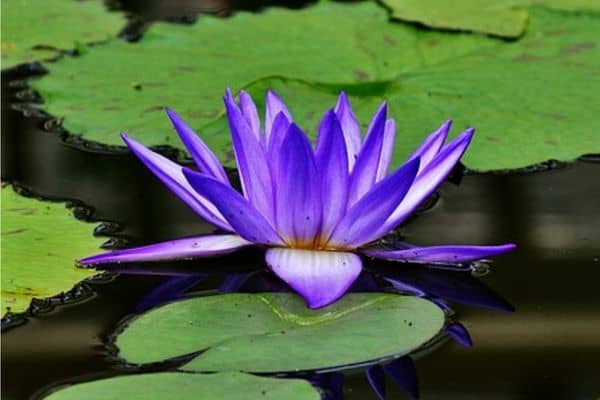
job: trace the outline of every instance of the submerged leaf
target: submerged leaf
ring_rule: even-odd
[[[233,294],[196,298],[176,302],[156,309],[135,319],[116,340],[121,356],[131,363],[150,363],[205,350],[181,369],[192,371],[221,371],[278,372],[308,370],[323,370],[341,366],[375,361],[382,358],[408,353],[425,343],[441,331],[444,323],[444,314],[437,306],[423,299],[401,295],[356,293],[349,294],[333,305],[317,310],[309,310],[299,296],[287,293],[263,293],[259,294]]]
[[[71,289],[75,283],[94,274],[94,270],[76,268],[73,261],[81,256],[97,250],[103,240],[92,237],[92,226],[75,219],[63,204],[51,203],[23,197],[14,192],[11,188],[6,187],[1,189],[1,211],[2,215],[1,226],[2,247],[1,258],[2,271],[1,278],[1,309],[3,314],[9,306],[12,312],[21,312],[26,310],[32,298],[45,298]]]

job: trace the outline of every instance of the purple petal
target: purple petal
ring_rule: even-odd
[[[147,168],[184,202],[205,220],[227,231],[233,231],[233,228],[226,221],[218,210],[209,200],[197,194],[187,181],[183,174],[181,166],[158,154],[148,149],[136,141],[128,137],[125,133],[121,133],[122,138],[129,148]]]
[[[374,117],[368,129],[364,144],[358,156],[350,177],[349,206],[353,205],[364,195],[368,192],[375,183],[379,162],[380,161],[386,122],[387,108],[385,101],[380,107]]]
[[[404,356],[388,364],[383,367],[386,374],[399,386],[407,392],[415,399],[419,399],[419,389],[418,378],[416,368],[412,359],[410,356]]]
[[[244,193],[249,202],[270,222],[274,221],[273,196],[273,191],[271,177],[265,153],[263,147],[252,132],[250,127],[235,102],[229,90],[224,98],[231,132],[233,147]]]
[[[358,247],[378,238],[376,234],[381,225],[402,200],[412,184],[419,167],[419,158],[408,162],[394,173],[380,182],[357,203],[349,209],[334,230],[329,241],[332,245],[347,248]]]
[[[266,144],[268,145],[270,141],[270,137],[272,132],[272,127],[275,119],[277,115],[281,112],[287,117],[288,121],[293,121],[291,114],[284,103],[274,91],[268,90],[266,95],[265,114],[265,136]]]
[[[416,263],[437,263],[450,264],[474,261],[499,255],[510,251],[517,247],[514,243],[500,245],[484,246],[454,245],[433,246],[425,247],[416,247],[408,249],[396,250],[388,250],[366,249],[362,252],[369,256],[388,260],[409,262]]]
[[[381,154],[377,170],[376,178],[376,182],[380,181],[387,176],[388,169],[391,162],[394,149],[396,131],[396,127],[394,119],[387,119],[385,126],[383,140]],[[423,162],[421,159],[421,163]]]
[[[239,93],[240,107],[241,111],[247,122],[251,130],[255,136],[257,141],[261,141],[260,121],[257,110],[256,106],[250,95],[242,89]]]
[[[341,125],[347,150],[348,164],[348,171],[352,171],[362,145],[360,126],[347,97],[345,93],[341,91],[335,108],[335,112]]]
[[[473,343],[470,335],[467,329],[461,324],[457,322],[455,322],[448,325],[445,329],[446,333],[459,344],[465,347],[472,347]]]
[[[275,274],[287,283],[305,299],[310,308],[318,308],[326,306],[334,302],[342,296],[362,271],[362,262],[356,254],[344,252],[319,251],[285,248],[270,248],[266,254],[266,261]]]
[[[318,137],[316,155],[316,159],[317,169],[322,181],[322,187],[321,196],[323,215],[320,235],[323,240],[327,240],[340,219],[346,211],[348,187],[348,164],[346,150],[343,133],[340,125],[335,113],[331,109],[325,115],[318,129]]]
[[[312,147],[307,137],[293,122],[282,144],[280,152],[285,158],[280,158],[280,164],[278,168],[276,204],[276,219],[277,231],[287,243],[295,247],[312,246],[319,231],[322,219],[321,196],[321,180],[318,173]]]
[[[200,257],[208,257],[230,253],[244,246],[252,245],[252,243],[236,235],[209,235],[197,237],[181,239],[128,249],[112,251],[84,258],[77,262],[82,265],[93,265],[109,263],[122,263],[156,261],[162,261],[180,259],[186,259]]]
[[[180,116],[170,109],[166,107],[166,112],[180,138],[194,160],[200,171],[217,179],[229,185],[229,180],[221,164],[215,155],[201,139],[183,120]]]
[[[469,129],[457,137],[443,148],[438,154],[417,176],[413,185],[405,198],[382,226],[379,233],[383,235],[390,231],[407,218],[443,181],[458,161],[468,146],[472,138],[474,131]]]
[[[420,172],[433,160],[440,150],[446,139],[452,123],[452,120],[447,120],[435,131],[429,135],[417,149],[413,153],[408,159],[412,159],[417,157],[421,157],[421,161]]]
[[[286,136],[288,130],[291,123],[285,115],[284,113],[280,112],[275,118],[271,130],[271,135],[267,150],[267,156],[271,172],[271,174],[275,187],[277,184],[277,179],[279,172],[280,157],[286,155],[281,152],[281,147]]]
[[[251,242],[272,245],[279,245],[283,244],[280,238],[263,215],[236,191],[232,188],[210,177],[198,173],[184,167],[183,173],[192,187],[201,195],[209,199],[213,203],[239,235]]]
[[[371,387],[376,393],[380,400],[385,400],[386,396],[385,379],[384,371],[381,365],[376,364],[367,369],[366,372],[367,379]]]

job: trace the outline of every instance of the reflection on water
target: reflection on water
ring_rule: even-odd
[[[417,362],[423,399],[506,398],[591,398],[600,392],[600,383],[597,379],[600,329],[600,299],[596,294],[596,283],[600,274],[600,236],[596,233],[600,222],[600,164],[580,161],[559,169],[528,175],[467,175],[459,185],[444,184],[440,199],[434,207],[408,223],[400,232],[409,241],[417,244],[518,242],[518,250],[494,261],[491,272],[482,278],[485,286],[470,278],[451,279],[458,271],[438,271],[423,275],[420,268],[388,263],[370,267],[379,285],[383,280],[405,291],[448,300],[462,323],[469,329],[475,346],[468,350],[449,342]],[[7,75],[3,73],[2,148],[2,179],[15,182],[49,198],[77,199],[92,208],[90,219],[116,221],[124,228],[111,233],[139,244],[202,233],[210,230],[127,153],[107,153],[63,142],[61,133],[41,131],[42,119],[22,119],[20,111],[8,110],[6,102],[15,90],[7,90]],[[64,306],[31,319],[25,324],[2,334],[2,398],[23,399],[46,386],[66,380],[115,375],[114,364],[103,345],[115,326],[126,315],[167,300],[174,293],[214,293],[219,286],[225,291],[248,290],[249,285],[281,284],[265,271],[248,276],[242,271],[228,277],[203,276],[197,283],[189,275],[189,264],[181,263],[179,278],[161,275],[158,265],[153,275],[135,276],[129,273],[109,279],[110,283],[92,283],[97,295],[78,305]],[[345,377],[344,394],[347,399],[375,398],[362,373]],[[260,254],[248,252],[226,262],[230,265],[241,262],[251,270],[261,263]],[[501,292],[519,311],[509,314],[462,305],[474,304],[503,309],[511,307],[488,287]],[[404,394],[388,384],[389,398],[406,398]],[[206,271],[217,266],[206,260]],[[373,282],[362,282],[364,291]]]

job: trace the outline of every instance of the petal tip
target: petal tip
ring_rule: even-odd
[[[133,147],[138,144],[137,142],[125,133],[126,132],[121,131],[120,134],[120,136],[122,140],[131,151],[135,151]]]
[[[352,253],[317,251],[287,248],[272,248],[267,251],[265,259],[272,271],[305,299],[307,306],[311,309],[316,309],[328,306],[342,297],[360,274],[362,267],[362,262],[358,256]]]

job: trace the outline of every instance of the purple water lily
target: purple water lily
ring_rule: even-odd
[[[340,94],[336,107],[326,112],[318,127],[316,147],[294,122],[286,106],[275,93],[267,91],[265,125],[262,129],[255,103],[245,91],[239,92],[239,105],[228,90],[224,98],[242,190],[241,194],[233,188],[226,173],[215,155],[192,129],[172,109],[166,111],[175,129],[197,165],[199,172],[181,166],[150,150],[122,133],[122,138],[135,155],[166,185],[200,216],[228,233],[175,240],[141,247],[104,253],[79,260],[82,265],[206,257],[228,253],[249,245],[266,246],[266,262],[273,272],[306,299],[309,308],[319,308],[334,302],[343,295],[362,270],[361,253],[371,257],[417,263],[464,263],[504,253],[515,248],[513,244],[490,246],[441,246],[419,247],[408,244],[393,250],[378,249],[371,244],[398,226],[440,185],[469,145],[475,131],[468,129],[444,146],[451,122],[445,122],[422,143],[401,167],[388,174],[395,139],[395,122],[387,117],[387,106],[384,101],[372,119],[363,140],[359,125],[345,94]]]

